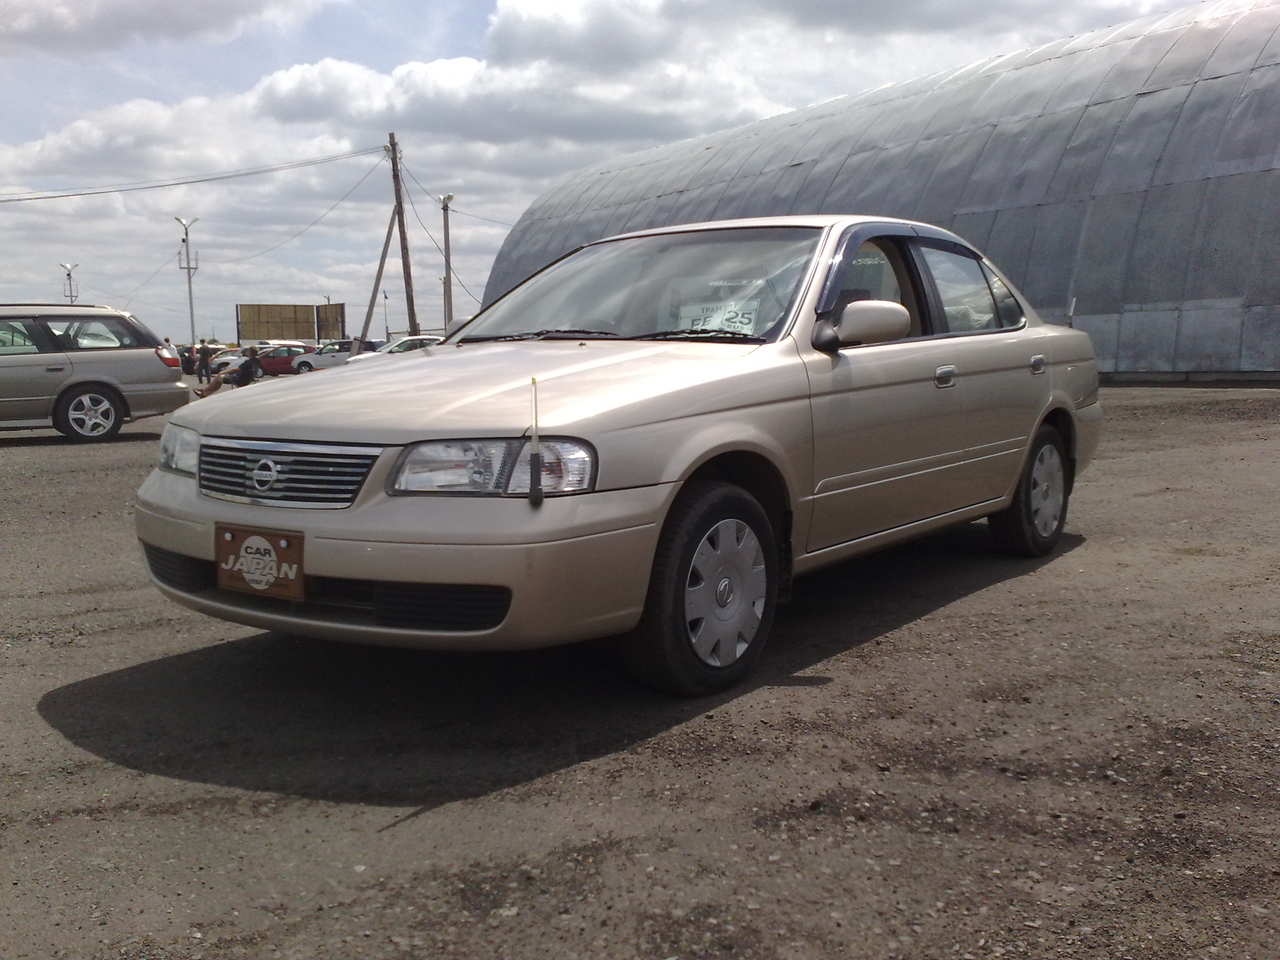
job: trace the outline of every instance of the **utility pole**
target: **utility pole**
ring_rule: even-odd
[[[185,270],[187,278],[190,330],[190,340],[192,344],[196,343],[196,330],[194,316],[192,285],[192,275],[199,268],[197,255],[193,266],[192,253],[189,242],[189,228],[198,222],[198,218],[194,218],[189,221],[179,217],[173,218],[183,226],[184,234],[178,256],[179,269]]]
[[[352,356],[358,355],[361,351],[363,342],[367,339],[379,289],[381,285],[383,273],[391,239],[392,233],[396,225],[398,207],[392,212],[387,229],[371,296],[365,316],[359,340],[352,344]]]
[[[406,307],[410,334],[415,335],[420,333],[417,319],[413,293],[412,276],[404,214],[400,173],[399,154],[395,133],[391,132],[389,136],[389,146],[395,202],[395,217],[398,228],[406,299]]]
[[[390,339],[389,326],[387,310],[387,306],[388,296],[384,288],[382,292],[384,312],[384,337],[389,343]]]
[[[72,271],[79,266],[75,264],[59,263],[65,272],[64,291],[64,296],[66,296],[71,304],[75,303],[78,296],[78,286],[74,281],[72,275]]]
[[[444,285],[444,329],[446,334],[452,329],[453,321],[452,278],[449,216],[450,204],[454,198],[452,193],[443,195],[440,199],[443,217],[443,243],[445,268]]]

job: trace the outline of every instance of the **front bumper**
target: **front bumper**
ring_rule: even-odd
[[[201,561],[214,560],[214,526],[223,523],[301,532],[305,536],[304,567],[309,589],[332,579],[410,584],[506,587],[512,597],[504,618],[495,627],[479,630],[410,629],[316,611],[316,605],[263,604],[250,595],[212,589],[183,590],[152,577],[158,589],[176,602],[216,617],[247,625],[339,640],[430,649],[505,650],[551,646],[627,631],[638,622],[645,600],[652,560],[663,517],[679,485],[671,484],[556,498],[535,509],[524,499],[443,497],[387,497],[378,478],[388,464],[379,462],[351,508],[319,511],[232,503],[201,495],[193,479],[155,470],[137,495],[136,532],[142,543]]]

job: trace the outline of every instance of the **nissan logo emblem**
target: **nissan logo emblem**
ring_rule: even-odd
[[[259,491],[264,492],[271,488],[279,476],[279,470],[272,460],[263,458],[256,463],[250,475],[250,479],[254,488]]]

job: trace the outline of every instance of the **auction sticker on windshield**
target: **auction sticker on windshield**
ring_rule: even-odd
[[[759,300],[747,301],[718,301],[682,304],[679,309],[679,322],[682,327],[695,330],[704,329],[726,329],[752,332],[759,306]]]
[[[302,601],[304,594],[303,551],[304,538],[301,533],[222,525],[215,525],[215,553],[218,587],[263,596]]]

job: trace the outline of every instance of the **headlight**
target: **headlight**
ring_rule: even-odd
[[[528,493],[531,445],[524,438],[436,441],[421,443],[407,449],[400,461],[390,490],[391,494],[420,494],[519,495]],[[549,496],[591,491],[594,482],[595,458],[590,446],[582,442],[561,439],[542,439],[542,491]]]
[[[159,468],[177,473],[194,476],[197,471],[200,437],[196,431],[168,423],[163,432],[160,445]]]

